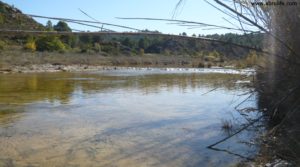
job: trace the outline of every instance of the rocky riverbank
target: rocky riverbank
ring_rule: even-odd
[[[93,71],[107,69],[114,69],[115,67],[94,66],[88,65],[67,65],[49,64],[43,64],[39,65],[21,66],[12,66],[1,68],[0,69],[0,73],[21,73],[46,72],[67,72],[86,71]]]
[[[39,65],[19,66],[12,66],[4,67],[0,68],[0,74],[19,73],[29,73],[52,72],[75,72],[98,71],[103,71],[122,70],[130,72],[131,71],[150,71],[153,73],[157,72],[158,73],[164,71],[164,72],[173,73],[211,73],[230,74],[251,75],[255,74],[255,70],[250,68],[245,69],[223,68],[218,67],[204,68],[190,68],[168,67],[137,67],[115,66],[107,66],[85,65],[71,65],[51,64],[37,64]],[[238,84],[242,81],[237,81]]]

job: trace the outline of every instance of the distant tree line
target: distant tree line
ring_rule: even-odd
[[[145,54],[158,54],[168,56],[175,56],[196,57],[201,59],[205,62],[221,63],[227,60],[238,59],[242,59],[247,60],[247,63],[238,63],[247,66],[254,65],[253,60],[256,60],[255,54],[249,50],[243,48],[239,48],[232,45],[204,40],[200,40],[196,38],[181,38],[169,36],[163,36],[157,35],[153,36],[149,35],[106,35],[76,34],[78,35],[71,34],[69,35],[46,35],[34,36],[28,35],[21,37],[14,37],[9,40],[13,41],[17,44],[23,43],[23,49],[34,52],[36,51],[41,52],[71,52],[76,53],[101,54],[105,56],[116,56],[120,55],[135,56],[142,56]],[[261,34],[237,34],[227,33],[229,34],[197,35],[200,37],[211,38],[252,47],[261,48],[263,35]],[[57,24],[53,25],[51,21],[47,21],[45,28],[48,31],[66,31],[71,32],[72,30],[67,23],[60,21]],[[1,42],[0,50],[4,48],[6,43]],[[159,33],[158,31],[152,32],[148,30],[144,30],[144,32]],[[186,32],[179,35],[187,36]],[[192,37],[197,37],[194,33]]]

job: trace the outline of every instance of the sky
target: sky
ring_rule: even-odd
[[[201,28],[190,29],[186,27],[175,25],[165,23],[167,22],[138,20],[120,20],[115,17],[144,17],[159,18],[172,19],[173,13],[178,0],[101,0],[3,0],[3,2],[13,5],[24,13],[46,16],[67,18],[89,20],[91,19],[81,13],[79,9],[84,11],[99,21],[109,23],[128,26],[140,29],[156,30],[168,34],[177,34],[185,32],[189,35],[196,34],[204,34],[225,33],[230,31],[224,29],[204,30]],[[223,17],[228,18],[221,12],[215,9],[203,0],[186,0],[177,11],[176,19],[181,20],[204,22],[210,24],[215,24],[225,26],[233,27],[232,25],[223,19]],[[69,23],[71,28],[87,31],[97,31],[97,29]],[[117,31],[130,31],[130,30],[107,26],[103,27]],[[46,19],[35,19],[39,22],[45,25],[48,20]],[[52,21],[54,25],[58,21]]]

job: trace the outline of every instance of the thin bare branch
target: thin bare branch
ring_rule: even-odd
[[[198,25],[213,27],[227,29],[232,30],[243,31],[245,30],[229,27],[216,25],[199,22],[191,21],[182,20],[170,19],[151,18],[129,18],[117,17],[118,19],[135,20],[144,20],[161,21],[175,22],[180,23],[186,23]],[[246,30],[248,32],[256,32],[258,31]]]
[[[104,25],[112,26],[121,28],[128,29],[136,31],[141,31],[141,30],[136,28],[120,25],[113,24],[109,23],[107,23],[96,21],[79,20],[77,19],[64,18],[54,17],[42,16],[38,15],[26,14],[25,15],[36,18],[42,18],[46,19],[59,20],[68,22],[69,21],[73,21],[87,23],[99,24]]]

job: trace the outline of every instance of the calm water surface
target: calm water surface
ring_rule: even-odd
[[[116,70],[84,73],[50,73],[28,74],[12,74],[0,75],[0,166],[126,166],[168,166],[172,167],[183,166],[233,166],[243,160],[241,157],[252,157],[258,150],[256,146],[249,144],[257,136],[252,131],[245,131],[216,147],[227,151],[217,151],[205,148],[209,145],[227,136],[227,131],[221,128],[225,120],[231,120],[240,124],[246,122],[245,118],[233,108],[249,95],[241,95],[251,89],[243,84],[234,84],[234,80],[242,76],[230,74],[220,74],[155,71],[157,72]],[[256,107],[255,97],[245,105]],[[214,91],[204,94],[214,88],[219,88]],[[258,113],[251,113],[254,118]]]

